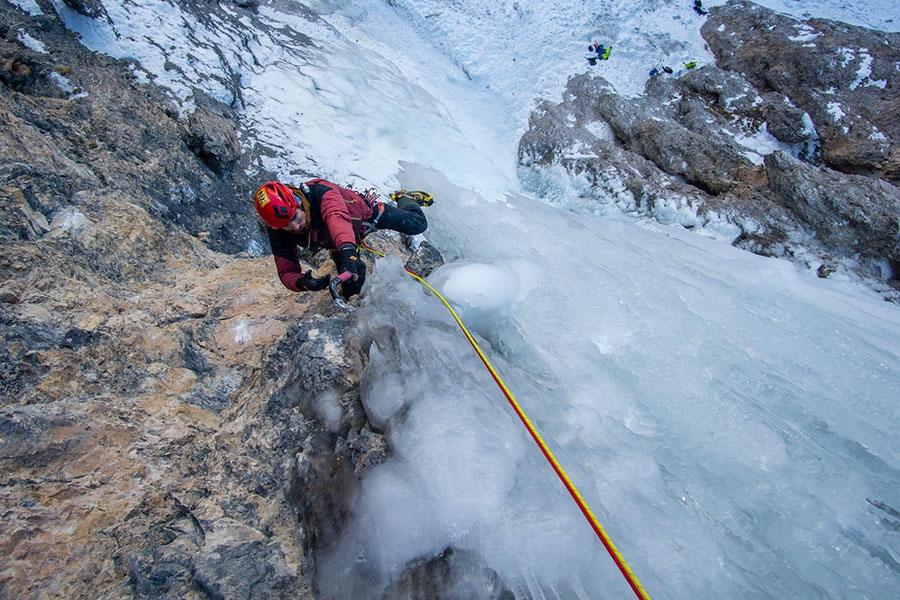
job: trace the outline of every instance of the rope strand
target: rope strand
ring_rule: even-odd
[[[448,301],[424,279],[407,268],[409,274],[434,294],[447,308],[523,424],[573,499],[639,600],[650,600],[649,596],[586,502],[516,400]],[[385,255],[361,243],[361,247],[381,257]]]

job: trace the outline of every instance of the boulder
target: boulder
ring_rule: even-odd
[[[867,259],[885,259],[900,266],[900,189],[876,178],[842,174],[826,168],[817,168],[798,160],[783,152],[778,151],[766,156],[766,169],[772,190],[778,201],[795,213],[810,230],[814,231],[826,245],[845,257],[857,255]]]
[[[661,74],[649,79],[642,97],[622,98],[605,79],[587,74],[572,76],[559,104],[543,101],[533,113],[518,148],[523,180],[538,194],[553,193],[560,166],[584,197],[693,228],[700,228],[759,254],[794,258],[813,270],[810,255],[831,266],[819,273],[833,273],[836,260],[878,286],[899,277],[896,169],[900,155],[897,109],[900,105],[897,36],[822,20],[799,21],[750,3],[732,0],[726,5],[712,8],[702,31],[716,55],[717,65],[706,65],[674,78]]]
[[[810,117],[819,135],[824,163],[841,172],[880,177],[896,184],[900,179],[897,167],[898,145],[900,138],[900,72],[896,67],[900,59],[900,34],[883,32],[823,19],[798,20],[743,0],[730,0],[726,5],[713,7],[701,30],[720,68],[739,74],[764,93],[778,92]]]

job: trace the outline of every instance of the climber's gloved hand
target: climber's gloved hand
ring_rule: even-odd
[[[346,299],[361,292],[366,276],[366,266],[364,262],[360,260],[355,246],[351,244],[343,244],[339,250],[341,269],[341,273],[348,272],[353,276],[348,280],[341,284],[341,294]]]
[[[360,275],[364,275],[364,267],[359,258],[355,245],[347,243],[342,245],[339,249],[341,264],[341,272],[350,272],[352,276],[352,280],[356,281]]]
[[[325,289],[329,285],[331,277],[327,274],[321,277],[317,277],[313,276],[313,272],[309,271],[297,279],[296,284],[301,291],[317,291]]]

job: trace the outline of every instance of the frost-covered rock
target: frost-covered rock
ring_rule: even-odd
[[[738,229],[729,242],[761,254],[801,258],[806,263],[811,252],[823,261],[842,260],[881,280],[896,278],[900,272],[897,248],[898,216],[896,177],[898,84],[896,36],[819,20],[801,22],[743,1],[713,8],[702,30],[717,56],[718,64],[691,70],[676,78],[661,74],[650,79],[641,98],[624,98],[604,79],[586,74],[571,78],[560,104],[541,103],[531,116],[528,130],[520,140],[519,157],[523,179],[536,193],[550,197],[561,171],[583,196],[659,219],[727,236],[723,221]],[[840,127],[834,122],[840,108]]]
[[[896,184],[900,181],[900,103],[897,95],[900,88],[900,35],[867,29],[822,19],[798,20],[742,0],[732,0],[726,5],[712,8],[702,31],[721,68],[742,75],[760,91],[781,93],[801,110],[809,114],[819,136],[824,163],[840,171],[881,177]]]
[[[258,180],[272,176],[240,151],[238,114],[230,107],[197,91],[183,115],[167,92],[145,80],[139,66],[87,51],[52,11],[30,15],[11,2],[0,5],[5,35],[0,40],[0,429],[2,595],[12,597],[313,598],[313,554],[341,523],[354,481],[390,454],[382,435],[371,428],[357,396],[360,350],[344,341],[348,318],[336,309],[327,293],[297,295],[282,288],[269,255],[252,258],[240,251],[252,244],[268,248],[248,199]],[[101,14],[101,2],[67,2],[85,16]],[[419,255],[424,270],[440,259],[423,244]],[[409,254],[408,249],[388,240],[393,252]]]
[[[900,264],[900,189],[876,178],[840,174],[832,170],[816,168],[797,160],[783,152],[775,152],[766,157],[766,167],[771,187],[779,202],[796,214],[829,247],[842,248],[869,258],[883,257],[896,264]]]

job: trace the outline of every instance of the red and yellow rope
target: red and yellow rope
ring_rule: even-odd
[[[446,306],[498,386],[529,433],[585,517],[635,594],[641,600],[650,600],[649,596],[584,499],[505,384],[453,308],[441,294],[419,275],[407,269],[407,272],[429,290]],[[367,250],[383,257],[383,254],[361,244]]]

